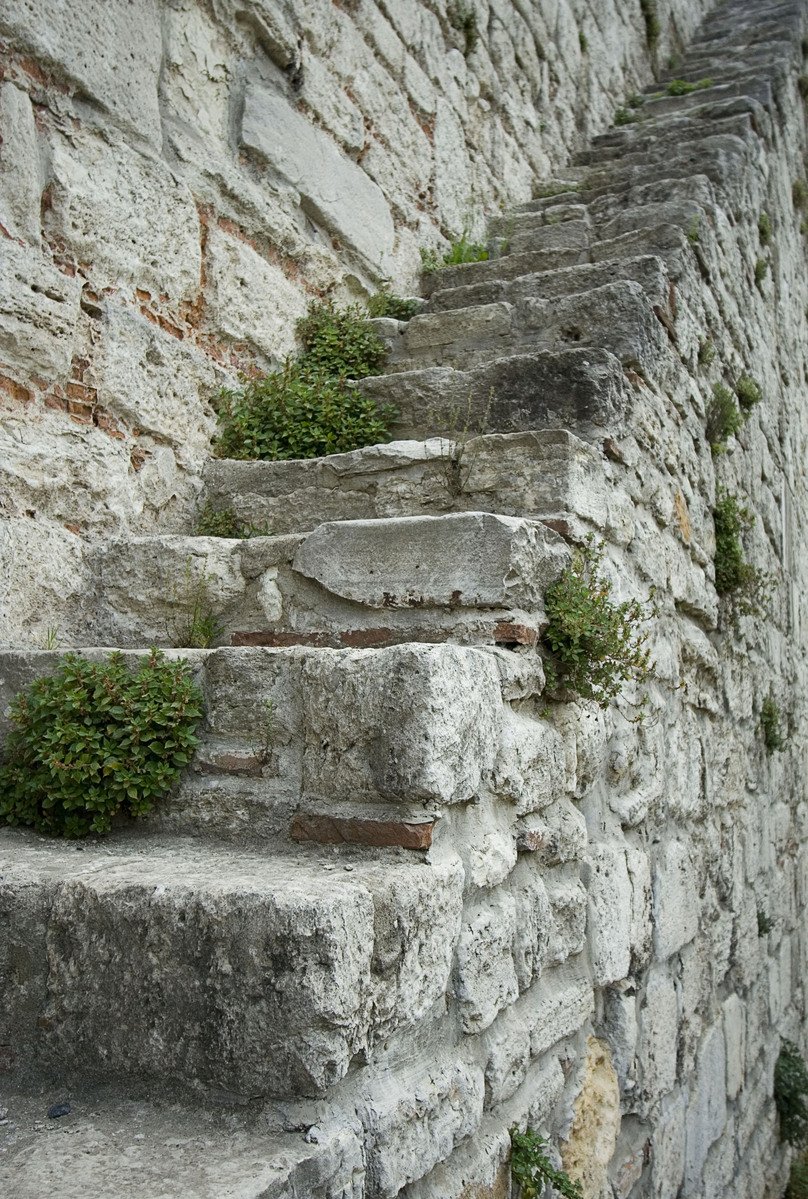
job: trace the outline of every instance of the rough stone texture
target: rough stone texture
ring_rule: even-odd
[[[53,5],[0,7],[0,242],[6,261],[0,310],[2,636],[15,648],[0,656],[0,729],[18,688],[55,668],[59,649],[109,638],[132,659],[192,604],[175,602],[184,583],[206,581],[235,645],[184,651],[206,697],[198,752],[178,787],[143,825],[79,848],[7,831],[0,852],[6,918],[0,938],[0,1069],[9,1080],[11,1189],[119,1196],[124,1155],[157,1191],[301,1199],[506,1199],[510,1126],[531,1127],[572,1146],[570,1161],[597,1199],[776,1199],[785,1189],[789,1155],[779,1144],[770,1081],[782,1037],[805,1044],[805,560],[805,251],[793,186],[805,173],[804,0],[718,4],[683,59],[650,87],[634,121],[602,131],[626,96],[651,78],[639,3],[476,4],[480,41],[472,48],[448,5],[177,0],[142,10],[142,36],[125,63],[114,51],[131,37],[132,6]],[[467,228],[475,239],[498,202],[524,202],[489,223],[491,259],[435,273],[415,323],[378,322],[390,351],[385,373],[362,387],[397,404],[405,440],[305,463],[206,463],[207,497],[274,535],[223,541],[192,536],[218,387],[287,353],[309,295],[357,298],[388,276],[409,291],[420,247]],[[657,595],[648,629],[654,676],[603,711],[547,691],[542,658],[543,592],[563,563],[559,547],[592,534],[604,543],[603,568],[619,601]],[[722,489],[755,511],[743,552],[773,580],[765,616],[748,617],[716,594],[714,504]],[[721,455],[711,453],[704,430],[713,386],[750,373],[763,395]],[[704,5],[660,0],[657,68],[682,49]],[[26,1104],[66,1096],[77,1104],[76,1133],[42,1133]],[[783,707],[786,749],[765,753],[759,712],[771,694]],[[142,1103],[170,1144],[134,1141]],[[715,82],[686,96],[654,95],[677,76]],[[580,130],[599,135],[569,164]]]

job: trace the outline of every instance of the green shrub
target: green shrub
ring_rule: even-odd
[[[312,375],[295,361],[288,361],[282,369],[259,380],[247,381],[239,392],[223,391],[220,401],[221,434],[216,447],[220,457],[273,460],[312,458],[351,450],[388,439],[392,409],[379,409],[374,402],[342,379]]]
[[[648,634],[640,629],[650,614],[649,606],[636,599],[615,604],[611,598],[612,584],[598,573],[605,549],[590,536],[583,546],[575,551],[572,563],[546,592],[545,603],[548,625],[544,635],[544,643],[549,653],[547,672],[550,688],[560,687],[585,700],[591,700],[605,708],[618,694],[626,681],[645,682],[650,676],[650,653],[646,646]]]
[[[720,493],[713,511],[715,531],[715,587],[719,595],[732,597],[741,615],[762,615],[767,602],[770,582],[766,574],[746,561],[740,535],[754,525],[754,516],[731,495]]]
[[[408,321],[419,312],[420,305],[418,300],[402,298],[387,291],[383,290],[368,298],[367,309],[369,317],[377,318],[384,317],[402,321]]]
[[[565,1171],[555,1168],[547,1155],[548,1141],[529,1128],[521,1134],[516,1127],[510,1129],[511,1143],[511,1174],[513,1182],[520,1188],[521,1199],[536,1199],[543,1194],[548,1184],[565,1199],[583,1199],[583,1192],[579,1183],[573,1182]]]
[[[764,910],[758,908],[757,913],[757,920],[758,936],[761,937],[768,935],[774,928],[774,922]]]
[[[705,78],[693,83],[680,79],[676,79],[668,83],[666,89],[668,96],[682,96],[690,94],[698,90],[702,90],[713,86],[713,80],[709,78]]]
[[[740,376],[735,385],[735,392],[741,409],[745,416],[760,402],[762,395],[760,386],[752,376],[745,374]]]
[[[709,337],[700,342],[698,353],[698,362],[701,367],[709,367],[714,361],[716,357],[716,350],[714,342]]]
[[[352,306],[341,310],[327,303],[315,303],[297,326],[304,352],[296,359],[289,357],[277,371],[256,380],[245,380],[240,390],[223,389],[217,401],[221,430],[214,449],[220,457],[274,460],[315,457],[354,449],[388,439],[393,410],[387,407],[380,408],[349,383],[379,371],[387,350],[359,308]]]
[[[691,244],[698,244],[700,241],[700,216],[697,212],[691,218],[686,231],[686,235]]]
[[[613,122],[615,126],[624,126],[637,121],[638,117],[637,113],[626,107],[621,107],[616,110]]]
[[[792,1163],[789,1181],[784,1199],[808,1199],[808,1155],[803,1155],[795,1159]]]
[[[661,32],[661,24],[658,15],[658,9],[656,0],[640,0],[641,12],[644,20],[647,44],[650,51],[654,51],[658,42]]]
[[[801,1147],[808,1141],[808,1104],[806,1100],[808,1093],[808,1069],[796,1045],[786,1039],[782,1045],[774,1070],[774,1098],[780,1121],[780,1139],[794,1146]]]
[[[240,522],[234,511],[230,508],[216,509],[209,500],[199,514],[194,530],[194,536],[217,537],[227,539],[247,539],[258,536],[270,536],[270,531],[266,528]]]
[[[728,438],[738,433],[745,421],[733,392],[721,382],[714,384],[712,396],[707,409],[706,428],[706,436],[713,454],[719,454],[725,449]]]
[[[805,180],[799,179],[792,184],[792,202],[795,209],[799,210],[803,210],[808,202],[808,184]]]
[[[765,247],[769,245],[772,239],[773,228],[770,216],[765,211],[760,214],[758,221],[758,227],[759,237],[761,245]]]
[[[451,244],[449,249],[441,256],[434,250],[421,248],[421,258],[424,271],[431,273],[448,266],[459,265],[488,260],[490,255],[487,246],[481,243],[472,242],[464,231],[459,239]]]
[[[760,287],[768,271],[768,261],[759,257],[756,261],[754,269],[754,277],[756,285]]]
[[[785,749],[785,738],[783,733],[781,712],[779,706],[773,697],[769,696],[762,702],[760,721],[765,746],[768,754]]]
[[[144,815],[174,786],[198,742],[194,732],[202,713],[202,694],[193,682],[186,662],[168,660],[155,649],[131,670],[118,652],[99,663],[71,654],[65,655],[54,675],[38,679],[16,697],[11,708],[12,731],[5,746],[5,760],[0,769],[0,815],[8,824],[31,826],[44,833],[73,837],[109,831],[113,817],[120,813],[135,817]]]
[[[578,39],[579,37],[579,46],[582,53],[587,55],[589,47],[588,39],[585,33],[581,30],[579,30]]]

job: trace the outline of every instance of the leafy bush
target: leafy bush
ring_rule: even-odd
[[[764,910],[758,908],[757,913],[757,920],[758,936],[761,937],[768,935],[774,928],[774,922]]]
[[[784,1199],[808,1199],[808,1155],[804,1155],[795,1159],[792,1164],[788,1186]]]
[[[489,260],[489,252],[487,246],[481,243],[472,242],[464,232],[458,240],[452,243],[449,249],[441,256],[433,249],[421,249],[421,258],[424,271],[431,273],[448,266],[458,265]]]
[[[266,528],[240,522],[235,512],[230,508],[218,509],[208,500],[199,514],[194,531],[194,535],[230,539],[247,539],[257,536],[270,536],[270,531]]]
[[[709,337],[700,342],[698,353],[698,360],[699,366],[708,367],[715,361],[717,351],[714,342]]]
[[[652,53],[655,49],[661,33],[661,25],[658,14],[658,8],[656,0],[640,0],[641,11],[645,24],[646,38],[649,49]]]
[[[548,1142],[528,1127],[522,1134],[515,1127],[510,1130],[511,1142],[511,1177],[520,1189],[521,1199],[539,1199],[548,1184],[565,1199],[583,1199],[583,1192],[579,1183],[572,1181],[567,1173],[554,1167],[547,1154]]]
[[[639,628],[654,609],[636,599],[616,604],[611,599],[612,584],[598,573],[605,548],[591,537],[574,554],[572,563],[546,593],[545,606],[549,624],[543,637],[549,651],[548,678],[551,688],[557,684],[585,700],[592,700],[604,709],[618,694],[626,681],[645,682],[650,676],[650,651],[645,647],[648,635]]]
[[[754,525],[754,517],[745,506],[740,506],[735,496],[721,493],[713,510],[715,533],[715,587],[719,595],[732,597],[738,603],[738,611],[743,615],[762,615],[767,602],[770,583],[766,574],[746,561],[740,535]]]
[[[372,317],[385,317],[403,321],[408,321],[419,312],[420,306],[419,301],[415,299],[406,299],[383,290],[370,297],[367,303],[368,314]]]
[[[634,111],[625,107],[621,107],[616,110],[613,122],[615,126],[623,126],[634,123],[638,120],[638,114]]]
[[[131,671],[120,653],[113,653],[103,662],[93,662],[73,654],[65,655],[54,675],[38,679],[15,698],[11,710],[12,731],[5,746],[5,760],[0,769],[0,814],[9,824],[31,826],[44,833],[73,837],[109,832],[113,817],[120,813],[135,817],[144,815],[174,786],[198,742],[194,732],[202,711],[202,694],[193,682],[186,662],[168,660],[154,649]]]
[[[762,395],[760,386],[752,376],[746,374],[739,377],[735,386],[735,392],[740,406],[744,414],[748,415],[752,408],[760,402]]]
[[[772,237],[773,229],[770,216],[765,211],[760,214],[758,221],[758,228],[760,243],[764,247],[770,244]]]
[[[215,447],[219,457],[274,460],[313,457],[347,451],[388,439],[393,410],[389,406],[379,407],[349,382],[376,373],[387,354],[384,344],[356,306],[340,310],[329,303],[315,303],[297,326],[305,350],[297,359],[288,358],[279,370],[257,380],[245,380],[241,390],[222,390],[218,402],[221,431]]]
[[[770,696],[762,701],[760,723],[767,752],[772,753],[776,751],[782,751],[785,747],[785,738],[783,734],[781,713],[779,704]]]
[[[737,434],[744,424],[744,417],[733,393],[724,383],[716,383],[713,387],[713,394],[707,409],[706,436],[713,454],[719,454],[724,450],[729,437]]]
[[[687,95],[699,90],[705,89],[713,86],[713,80],[709,78],[705,78],[693,83],[680,79],[675,79],[668,84],[666,90],[668,95],[674,97]]]
[[[794,208],[800,211],[805,208],[808,201],[808,183],[802,179],[797,179],[792,186],[792,201]]]
[[[808,1104],[806,1100],[808,1093],[808,1069],[796,1045],[786,1039],[782,1045],[774,1070],[774,1098],[780,1121],[780,1139],[794,1146],[803,1146],[808,1140]]]
[[[756,261],[754,269],[754,277],[756,285],[760,287],[768,271],[768,261],[759,257]]]

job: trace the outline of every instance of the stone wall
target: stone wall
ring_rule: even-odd
[[[530,195],[535,178],[562,166],[587,136],[606,126],[627,92],[648,81],[653,63],[638,0],[528,0],[455,5],[414,0],[293,3],[221,0],[107,0],[103,3],[4,0],[0,7],[0,411],[0,642],[42,644],[65,622],[62,607],[86,588],[81,538],[188,528],[215,421],[209,398],[239,370],[264,368],[294,347],[294,323],[313,296],[360,297],[386,278],[405,291],[415,284],[421,246],[440,245],[466,228],[480,234],[487,216]],[[707,7],[706,0],[661,0],[657,62],[678,51]],[[477,38],[468,40],[457,14],[475,13]]]

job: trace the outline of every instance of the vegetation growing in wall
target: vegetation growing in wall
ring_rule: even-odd
[[[561,688],[584,700],[590,700],[605,708],[619,694],[625,682],[646,682],[651,675],[650,652],[646,646],[648,635],[643,626],[653,611],[653,604],[634,600],[615,603],[612,598],[612,583],[600,573],[605,546],[589,537],[583,546],[575,551],[572,563],[546,592],[545,603],[548,625],[544,635],[544,643],[549,655],[546,667],[549,689]]]
[[[698,364],[702,367],[709,367],[714,361],[717,353],[714,342],[709,337],[700,342],[698,353]]]
[[[758,404],[763,396],[759,383],[753,377],[747,374],[743,374],[738,379],[735,385],[735,391],[741,410],[746,418],[753,408]]]
[[[794,1146],[804,1146],[808,1140],[808,1069],[796,1045],[790,1041],[784,1040],[774,1069],[774,1098],[780,1122],[780,1139]]]
[[[744,423],[744,418],[734,393],[724,384],[719,382],[714,384],[711,398],[707,408],[706,427],[706,436],[713,454],[719,454],[725,449],[729,437],[737,434]]]
[[[754,270],[754,274],[755,284],[760,287],[768,271],[768,261],[762,258],[758,258],[755,263]]]
[[[369,298],[367,302],[368,315],[373,318],[389,318],[401,321],[408,321],[419,312],[421,305],[417,299],[409,299],[398,296],[386,290],[382,290]]]
[[[715,587],[719,595],[731,597],[737,606],[737,611],[742,615],[760,615],[765,611],[771,581],[766,574],[746,561],[741,540],[742,533],[750,529],[754,523],[754,517],[746,507],[739,504],[736,497],[726,493],[720,493],[713,511],[715,531]]]
[[[768,935],[774,928],[774,922],[764,910],[758,908],[757,913],[757,918],[758,936],[761,937]]]
[[[202,713],[202,696],[185,662],[168,660],[154,649],[131,670],[119,652],[95,663],[72,653],[65,656],[52,676],[38,679],[15,698],[11,710],[12,729],[0,771],[0,815],[8,824],[31,826],[44,833],[73,837],[108,832],[115,815],[143,816],[174,786],[198,742],[194,732]]]
[[[515,1127],[510,1130],[511,1142],[511,1174],[513,1181],[520,1189],[521,1199],[538,1199],[549,1185],[564,1199],[583,1199],[583,1192],[579,1183],[573,1181],[565,1171],[555,1167],[548,1156],[548,1142],[528,1127],[523,1134]]]
[[[638,113],[626,107],[621,107],[616,110],[613,122],[615,126],[623,126],[634,123],[638,120]]]
[[[450,23],[462,36],[464,40],[463,55],[467,58],[473,53],[479,42],[480,33],[477,14],[469,4],[459,2],[450,5],[447,11],[447,15]]]
[[[777,751],[782,751],[785,747],[785,739],[783,731],[781,711],[779,706],[771,695],[764,699],[761,709],[760,723],[766,750],[770,754]]]
[[[792,202],[795,209],[802,211],[808,202],[808,183],[802,179],[797,179],[792,186]]]
[[[423,270],[429,273],[437,271],[445,267],[488,260],[489,256],[488,247],[482,243],[473,242],[464,231],[460,238],[451,244],[449,248],[442,256],[436,250],[422,248],[420,252]]]
[[[661,25],[658,14],[658,8],[656,0],[640,0],[640,5],[645,27],[646,39],[649,50],[653,52],[656,48],[661,32]]]
[[[770,216],[764,210],[760,215],[758,221],[758,227],[759,239],[762,246],[768,246],[772,239],[773,229]]]
[[[808,1199],[808,1154],[803,1154],[792,1162],[788,1186],[784,1199]]]
[[[274,460],[306,458],[347,451],[388,439],[393,410],[365,397],[352,383],[379,371],[387,350],[361,310],[356,305],[341,310],[327,302],[315,303],[297,326],[304,352],[297,358],[288,358],[278,370],[258,380],[245,380],[240,390],[223,389],[218,401],[220,432],[215,448],[219,457]]]
[[[204,506],[198,516],[194,531],[195,536],[214,537],[228,539],[247,539],[258,536],[267,536],[271,534],[267,528],[241,522],[234,511],[230,508],[216,508],[209,500]]]
[[[714,81],[710,78],[704,78],[696,82],[690,82],[680,79],[676,79],[668,83],[666,89],[667,95],[676,97],[687,95],[699,90],[702,90],[713,86]]]
[[[691,218],[686,231],[686,235],[691,244],[698,244],[700,240],[700,216],[697,212]]]

